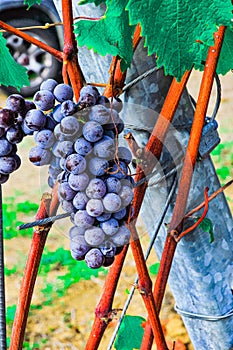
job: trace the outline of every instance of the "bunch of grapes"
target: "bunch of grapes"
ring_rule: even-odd
[[[44,115],[38,115],[39,111],[38,112],[35,105],[32,101],[26,100],[19,94],[12,94],[7,98],[6,102],[6,106],[0,110],[0,184],[5,183],[8,179],[10,174],[19,168],[21,164],[21,160],[17,153],[17,144],[21,142],[26,135],[32,134],[36,127],[44,127],[46,124],[46,119]],[[35,117],[33,117],[34,113],[38,114],[36,117],[38,121],[38,126],[34,125],[34,121]]]
[[[133,198],[132,180],[128,173],[128,165],[131,160],[131,153],[127,148],[118,146],[118,135],[124,130],[124,124],[118,113],[122,107],[121,101],[116,100],[112,103],[105,97],[93,86],[85,86],[80,92],[80,98],[77,104],[73,102],[73,92],[71,86],[64,84],[58,84],[54,79],[48,79],[42,83],[40,90],[34,95],[34,102],[37,108],[31,115],[33,116],[32,124],[38,128],[33,130],[36,146],[30,150],[29,159],[37,166],[49,164],[49,174],[48,183],[52,188],[59,181],[58,193],[60,202],[63,210],[69,213],[74,226],[69,230],[71,254],[77,260],[85,260],[88,266],[92,268],[111,265],[114,260],[115,255],[121,251],[123,246],[129,242],[130,234],[129,230],[125,224],[130,214],[130,204]],[[42,115],[37,119],[34,113]]]

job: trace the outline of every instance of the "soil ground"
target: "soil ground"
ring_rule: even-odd
[[[56,299],[52,306],[45,306],[40,310],[32,310],[28,320],[26,338],[30,345],[30,349],[38,349],[32,345],[37,342],[41,344],[39,350],[83,350],[90,331],[94,316],[94,309],[101,293],[105,278],[103,273],[97,278],[93,278],[89,281],[80,281],[76,284],[71,286],[64,297]],[[3,188],[3,197],[16,196],[19,201],[29,200],[38,203],[44,188],[46,174],[42,170],[32,166],[27,159],[27,153],[30,146],[30,140],[20,145],[20,152],[23,163],[21,169],[11,176],[10,180]],[[174,310],[174,301],[168,287],[161,314],[162,323],[166,334],[166,339],[170,341],[177,341],[177,349],[193,349],[181,319]],[[222,141],[233,141],[233,132],[230,128],[232,115],[233,101],[232,97],[233,87],[233,74],[229,73],[226,77],[221,77],[222,85],[222,101],[218,116]],[[30,238],[18,237],[5,242],[5,258],[8,268],[16,264],[24,265],[30,245]],[[126,289],[130,289],[134,281],[136,273],[135,265],[130,252],[123,270],[113,306],[116,310],[122,308],[127,297]],[[50,232],[46,245],[51,251],[61,246],[69,250],[69,241],[65,233],[69,220],[55,225]],[[21,277],[13,275],[6,278],[6,297],[7,305],[16,304],[19,293]],[[128,311],[129,315],[139,315],[146,318],[146,311],[138,291],[137,291]],[[42,298],[41,289],[46,282],[45,277],[41,277],[37,280],[32,304],[40,304]],[[190,91],[196,98],[200,79],[200,74],[195,71],[188,86]],[[119,313],[110,325],[100,346],[100,350],[106,350],[108,342],[118,317]],[[59,269],[50,272],[46,277],[48,283],[52,283],[60,272]],[[148,265],[152,264],[157,261],[157,257],[152,252]],[[231,187],[227,192],[228,198],[233,199],[233,191]],[[148,243],[148,239],[145,235],[142,240],[145,247]],[[3,106],[5,97],[1,94],[0,101],[0,106]],[[214,96],[211,101],[212,106],[214,102]],[[40,343],[44,340],[44,344]]]

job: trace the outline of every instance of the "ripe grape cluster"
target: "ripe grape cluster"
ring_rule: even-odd
[[[116,100],[112,103],[105,97],[101,95],[95,87],[87,85],[81,89],[79,103],[73,103],[73,92],[71,86],[64,84],[58,84],[54,79],[48,79],[42,83],[40,90],[35,94],[33,99],[36,109],[31,110],[26,120],[26,132],[33,133],[36,145],[29,151],[29,158],[32,163],[38,166],[49,164],[48,171],[49,175],[48,182],[52,188],[58,180],[59,185],[58,190],[59,199],[63,210],[69,213],[74,227],[69,230],[71,254],[77,260],[85,260],[88,266],[92,268],[97,268],[101,266],[109,266],[114,260],[115,255],[121,251],[123,246],[129,242],[130,234],[129,230],[125,224],[129,215],[130,205],[133,198],[132,181],[128,173],[128,165],[131,160],[131,153],[127,148],[118,146],[117,137],[123,130],[124,124],[118,113],[122,107],[121,100]]]
[[[6,102],[6,106],[0,110],[0,184],[5,183],[9,178],[10,174],[19,168],[21,164],[21,160],[17,152],[17,146],[23,139],[27,135],[33,132],[32,126],[30,121],[31,119],[31,114],[33,111],[37,111],[35,105],[32,101],[26,100],[19,94],[12,94],[7,98]]]

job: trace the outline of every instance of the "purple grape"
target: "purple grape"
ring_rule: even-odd
[[[84,172],[85,173],[78,174],[76,175],[71,173],[69,176],[68,181],[70,187],[76,191],[84,191],[86,188],[89,182],[89,176]]]
[[[61,198],[67,201],[72,201],[75,195],[76,195],[76,191],[75,191],[72,189],[70,187],[68,183],[69,182],[63,182],[59,184],[58,191]]]
[[[104,261],[102,265],[102,266],[107,267],[111,266],[113,263],[115,259],[115,257],[112,257],[104,256]]]
[[[95,179],[91,179],[86,189],[86,193],[89,198],[96,199],[100,199],[105,195],[106,191],[106,186],[103,180],[102,180],[98,178],[93,178]]]
[[[127,214],[127,212],[126,208],[124,208],[120,210],[114,213],[113,212],[113,217],[118,220],[121,220],[125,218]]]
[[[52,131],[47,129],[48,130],[44,129],[36,133],[34,137],[35,141],[41,148],[48,149],[52,147],[55,141],[55,139],[54,135]]]
[[[64,141],[72,141],[73,137],[69,137],[69,135],[65,134],[61,131],[61,126],[59,122],[55,127],[53,131],[54,133],[55,138],[59,141],[61,142]]]
[[[53,147],[52,150],[53,153],[55,157],[62,158],[60,157],[64,158],[71,154],[72,154],[73,150],[73,142],[71,141],[64,141],[60,142],[56,142]]]
[[[61,106],[61,113],[66,116],[70,116],[74,114],[76,110],[76,106],[74,102],[70,100],[67,100],[63,102]]]
[[[110,106],[110,102],[108,98],[106,96],[102,95],[100,95],[97,100],[96,103],[98,105]]]
[[[57,81],[51,78],[47,79],[41,83],[40,88],[40,90],[48,90],[52,92],[53,92],[54,88],[58,85]]]
[[[121,99],[117,97],[113,97],[110,99],[110,103],[111,107],[112,108],[118,112],[119,114],[122,111],[123,107],[123,103]]]
[[[22,140],[24,136],[24,134],[21,127],[17,126],[13,126],[9,128],[6,133],[6,138],[9,142],[13,144],[20,143]]]
[[[92,175],[99,176],[100,176],[104,175],[107,171],[109,167],[109,164],[107,160],[102,158],[94,157],[95,158],[91,158],[88,165],[89,171],[90,171]]]
[[[90,142],[96,142],[100,140],[103,136],[104,131],[102,126],[98,123],[94,121],[90,121],[86,123],[85,123],[83,127],[83,135],[86,140]]]
[[[121,197],[122,204],[125,208],[126,207],[131,203],[133,199],[134,193],[131,187],[127,186],[128,185],[123,185],[119,193],[120,199]]]
[[[103,222],[110,219],[111,217],[111,213],[104,212],[99,216],[95,218],[100,222]]]
[[[80,137],[75,141],[74,146],[75,151],[79,154],[85,156],[91,153],[92,149],[93,148],[91,143],[82,137]]]
[[[9,157],[5,156],[7,157],[0,157],[0,173],[6,175],[7,175],[11,173],[17,169],[17,162],[15,158],[11,156],[12,157],[8,156]]]
[[[42,166],[50,163],[50,162],[52,155],[51,151],[50,150],[42,149],[41,147],[37,146],[36,146],[32,148],[29,153],[29,159],[34,165],[38,166]]]
[[[41,111],[36,109],[33,109],[28,111],[25,117],[25,119],[24,121],[28,129],[33,130],[31,131],[36,131],[40,130],[45,126],[46,122],[46,118],[45,114]]]
[[[79,129],[79,123],[78,119],[72,116],[67,116],[61,120],[60,127],[61,132],[65,134],[66,135],[70,135],[68,136],[73,137],[78,133]]]
[[[72,226],[69,231],[69,236],[70,240],[74,241],[81,236],[83,237],[85,233],[85,228],[83,227]]]
[[[130,232],[128,228],[124,225],[120,227],[115,235],[111,236],[111,241],[116,247],[118,246],[122,246],[129,243],[130,237]]]
[[[106,179],[106,184],[107,190],[108,192],[119,193],[119,192],[121,188],[121,181],[115,177],[114,177],[111,176]]]
[[[17,114],[9,109],[3,108],[4,109],[0,109],[0,127],[6,129],[14,125],[15,119]]]
[[[110,219],[101,223],[100,226],[106,235],[112,236],[113,235],[117,232],[119,228],[119,224],[117,220],[113,218],[110,218]]]
[[[97,157],[111,159],[114,157],[115,149],[115,141],[111,138],[108,136],[103,136],[103,138],[99,141],[94,144],[94,153]]]
[[[88,228],[85,232],[85,234],[84,236],[86,241],[90,246],[97,247],[102,244],[105,238],[105,235],[102,229],[98,227],[90,227],[92,228]]]
[[[106,130],[112,129],[114,130],[116,125],[120,123],[121,121],[122,123],[122,120],[119,115],[117,111],[113,109],[109,109],[110,114],[110,118],[109,123],[108,123],[104,126]]]
[[[79,210],[75,213],[74,218],[74,224],[79,227],[90,228],[94,223],[95,219],[88,214],[86,210]]]
[[[6,131],[6,130],[0,127],[0,138],[5,135]]]
[[[132,155],[129,149],[123,146],[119,146],[121,147],[118,147],[118,158],[127,164],[129,164],[132,160]]]
[[[85,261],[88,267],[93,269],[101,267],[104,262],[104,258],[100,250],[96,248],[93,248],[86,253],[85,257]]]
[[[90,108],[89,117],[90,121],[95,121],[102,125],[107,124],[110,120],[111,116],[110,111],[109,109],[102,105],[95,105]]]
[[[98,217],[99,216],[103,213],[104,209],[102,202],[100,199],[89,199],[86,205],[86,210],[89,215],[94,217]]]
[[[128,171],[127,165],[124,162],[120,161],[119,164],[115,163],[113,165],[110,169],[109,171],[111,175],[111,176],[115,177],[119,179],[123,179],[126,178]]]
[[[114,257],[116,252],[116,247],[113,247],[108,244],[104,243],[107,245],[102,246],[99,248],[102,253],[103,254],[105,258],[108,257]]]
[[[84,86],[80,91],[80,97],[78,103],[79,104],[83,107],[89,107],[95,105],[97,101],[99,96],[99,92],[98,91],[95,87],[88,85],[86,86]]]
[[[74,259],[77,260],[83,260],[85,256],[85,254],[87,254],[90,249],[90,247],[86,242],[83,236],[79,235],[81,236],[76,237],[76,239],[75,240],[71,240],[70,243],[71,254]]]
[[[4,174],[0,173],[0,184],[4,184],[9,178],[9,174]]]
[[[62,209],[66,212],[71,214],[72,213],[76,212],[76,210],[72,202],[71,201],[63,200],[61,202]],[[52,188],[54,187],[52,186],[51,186]]]
[[[107,193],[103,199],[103,204],[106,211],[113,213],[119,211],[121,207],[121,199],[119,195],[114,193]]]
[[[21,165],[21,159],[17,154],[13,154],[15,155],[13,156],[16,162],[16,169],[14,170],[17,170]]]
[[[53,131],[57,124],[57,123],[54,119],[52,114],[47,114],[45,128]]]
[[[84,172],[86,168],[86,161],[84,157],[78,154],[72,153],[74,154],[71,154],[67,157],[65,165],[67,170],[69,173],[78,174]]]
[[[56,86],[53,92],[55,97],[58,102],[63,102],[67,100],[72,100],[73,98],[73,92],[72,88],[69,85],[62,83]]]
[[[41,90],[37,92],[36,92],[33,98],[33,100],[35,104],[37,107],[38,108],[43,111],[47,111],[53,108],[54,106],[55,100],[54,96],[52,92],[48,90]]]
[[[82,210],[86,208],[86,205],[88,201],[88,199],[85,193],[83,192],[80,192],[76,193],[76,194],[73,199],[73,206],[78,210]],[[90,214],[87,209],[86,209],[88,213],[89,214]]]
[[[9,96],[6,101],[6,107],[14,112],[20,113],[24,113],[25,109],[25,101],[23,97],[21,95],[17,94],[13,94]]]
[[[57,168],[53,167],[50,165],[48,171],[49,176],[55,180],[56,180],[58,175],[60,174],[62,170],[61,168]]]
[[[10,154],[12,150],[12,145],[5,137],[1,137],[3,138],[0,138],[0,157],[5,156]]]
[[[61,121],[61,120],[66,116],[62,114],[61,109],[61,104],[57,104],[59,105],[56,105],[53,111],[53,117],[56,122],[60,123]]]
[[[33,135],[33,130],[29,129],[27,125],[26,124],[25,119],[21,125],[21,128],[25,136],[26,135]]]
[[[25,100],[25,108],[23,113],[21,112],[20,114],[24,116],[25,116],[28,111],[32,109],[36,109],[36,106],[33,101],[29,100]]]

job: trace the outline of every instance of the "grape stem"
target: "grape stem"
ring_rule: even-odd
[[[20,30],[15,28],[4,22],[0,20],[0,27],[1,27],[8,32],[9,32],[18,36],[32,44],[35,45],[40,48],[49,53],[57,59],[57,60],[62,62],[63,60],[63,53],[60,51],[55,49],[41,41],[25,33]]]

